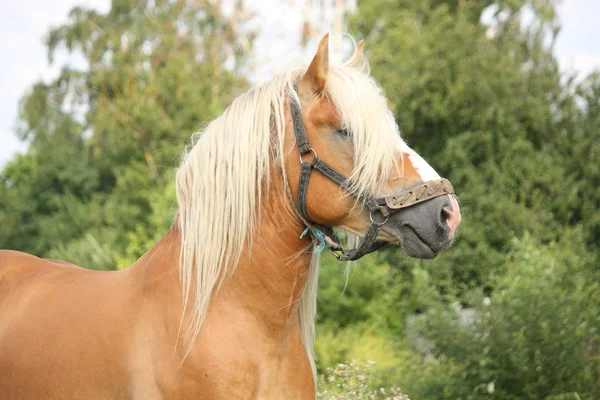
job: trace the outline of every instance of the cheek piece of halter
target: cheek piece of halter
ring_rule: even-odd
[[[347,191],[351,193],[351,185],[348,179],[318,157],[317,152],[309,145],[298,102],[290,96],[290,107],[295,136],[300,153],[299,157],[301,165],[297,200],[298,204],[296,208],[300,217],[307,227],[303,235],[310,231],[311,236],[320,243],[319,251],[327,246],[339,261],[351,261],[356,260],[369,253],[378,250],[388,242],[376,240],[379,230],[387,221],[390,215],[400,210],[431,199],[437,197],[454,193],[454,188],[448,180],[443,178],[433,180],[404,190],[396,194],[381,198],[376,198],[369,196],[364,196],[360,199],[369,210],[371,224],[358,247],[353,249],[343,249],[335,239],[335,235],[331,226],[327,226],[316,223],[309,217],[306,198],[311,173],[313,169],[318,171]],[[303,160],[308,153],[313,153],[312,160],[308,161]],[[293,199],[290,192],[288,196],[293,204]]]

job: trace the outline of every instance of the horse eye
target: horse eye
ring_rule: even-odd
[[[347,129],[336,129],[337,133],[345,137],[349,137],[350,135],[350,134]]]

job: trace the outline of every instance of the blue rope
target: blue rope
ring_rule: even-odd
[[[314,251],[317,253],[321,253],[325,248],[329,247],[325,239],[325,234],[321,231],[317,229],[313,229],[311,233],[314,238],[319,242]],[[309,228],[306,228],[302,233],[300,236],[300,239],[304,238],[309,232]]]

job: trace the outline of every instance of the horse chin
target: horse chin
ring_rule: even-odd
[[[412,258],[423,259],[433,259],[437,257],[438,252],[432,249],[425,239],[421,236],[416,228],[408,224],[397,225],[395,224],[384,224],[381,229],[377,238],[380,243],[384,242],[388,245],[401,247],[405,254]],[[361,237],[364,236],[364,232],[360,233],[358,229],[354,229],[348,226],[340,226],[340,228],[350,233]],[[341,245],[337,236],[331,234],[331,238],[337,243]]]
[[[416,229],[408,225],[403,225],[399,227],[395,227],[384,225],[382,230],[387,233],[386,240],[393,244],[399,245],[407,256],[420,259],[432,259],[438,256],[438,252],[434,251],[419,234]],[[393,236],[395,240],[387,240],[388,236]]]
[[[402,248],[407,255],[411,257],[423,259],[432,259],[437,257],[438,253],[432,249],[420,235],[417,230],[408,225],[403,225],[400,229],[402,237]]]

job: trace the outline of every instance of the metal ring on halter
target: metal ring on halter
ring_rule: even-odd
[[[385,218],[383,221],[379,222],[378,222],[374,220],[373,211],[371,211],[369,215],[371,223],[376,226],[379,227],[383,226],[388,220],[389,219],[389,215],[385,216]]]
[[[309,152],[313,152],[314,158],[318,158],[318,155],[316,151],[311,147],[309,148]],[[308,154],[308,151],[307,153],[301,154],[300,153],[299,158],[301,165],[304,162],[302,158],[305,154]]]
[[[341,256],[341,255],[336,253],[333,249],[329,248],[328,247],[328,251],[338,260],[340,260]]]

